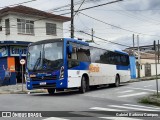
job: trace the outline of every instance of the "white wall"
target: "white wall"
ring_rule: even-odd
[[[145,65],[141,65],[141,69],[142,68],[140,71],[140,77],[145,77]],[[151,76],[156,75],[156,73],[155,64],[151,64]],[[160,64],[157,64],[157,74],[160,75]],[[137,71],[137,76],[138,74],[138,69]]]
[[[48,20],[44,19],[43,20],[35,21],[35,20],[39,19],[40,18],[19,15],[9,15],[2,18],[2,26],[3,28],[1,32],[0,30],[0,41],[8,40],[23,41],[29,41],[33,42],[46,39],[61,38],[63,37],[63,22],[59,21]],[[31,35],[17,34],[17,18],[29,20],[33,20],[34,21],[34,25],[35,29],[34,28],[35,35]],[[53,23],[57,25],[57,35],[46,35],[46,22]],[[6,19],[9,18],[10,20],[10,33],[9,35],[5,35],[5,19]]]
[[[143,65],[141,65],[140,72],[140,77],[144,77],[145,75],[145,66]]]
[[[151,64],[151,75],[156,75],[156,69],[154,68],[156,68],[155,64]],[[160,64],[157,64],[157,73],[160,74]]]

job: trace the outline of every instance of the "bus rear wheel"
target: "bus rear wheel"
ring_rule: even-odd
[[[55,93],[55,89],[54,88],[51,88],[47,89],[47,90],[50,95],[53,95]]]
[[[81,87],[79,89],[80,93],[85,93],[87,88],[87,82],[85,77],[83,76],[81,80]]]

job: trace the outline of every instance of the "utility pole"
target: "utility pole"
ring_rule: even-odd
[[[74,38],[74,0],[71,0],[71,38]]]
[[[159,40],[158,41],[158,65],[159,63],[160,55],[160,51]]]
[[[94,34],[93,27],[91,31],[92,35],[91,33],[92,37],[91,35],[92,39],[91,37],[92,42],[94,42],[93,38]]]
[[[133,52],[133,55],[135,55],[134,51],[135,52],[134,50],[135,44],[134,37],[134,33],[133,36],[133,50],[132,48]]]
[[[137,40],[138,52],[138,78],[140,78],[140,56],[139,43],[139,35],[137,35]]]
[[[133,49],[135,46],[134,35],[133,33]]]
[[[156,75],[156,81],[157,93],[157,98],[158,96],[158,84],[157,71],[157,55],[156,54],[157,50],[155,49],[157,49],[156,42],[154,39],[154,44],[155,56],[155,63]]]

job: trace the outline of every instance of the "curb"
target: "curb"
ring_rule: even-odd
[[[156,78],[155,77],[152,77],[148,78],[142,78],[136,79],[132,79],[129,81],[127,82],[129,83],[136,82],[145,81],[156,80]],[[160,79],[159,75],[157,79]]]
[[[40,90],[36,90],[38,91],[0,91],[0,94],[26,94],[39,93],[47,93],[47,91],[43,90],[44,91]]]

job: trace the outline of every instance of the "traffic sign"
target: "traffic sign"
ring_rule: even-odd
[[[21,65],[24,65],[26,61],[24,60],[26,59],[21,59],[20,62]]]

